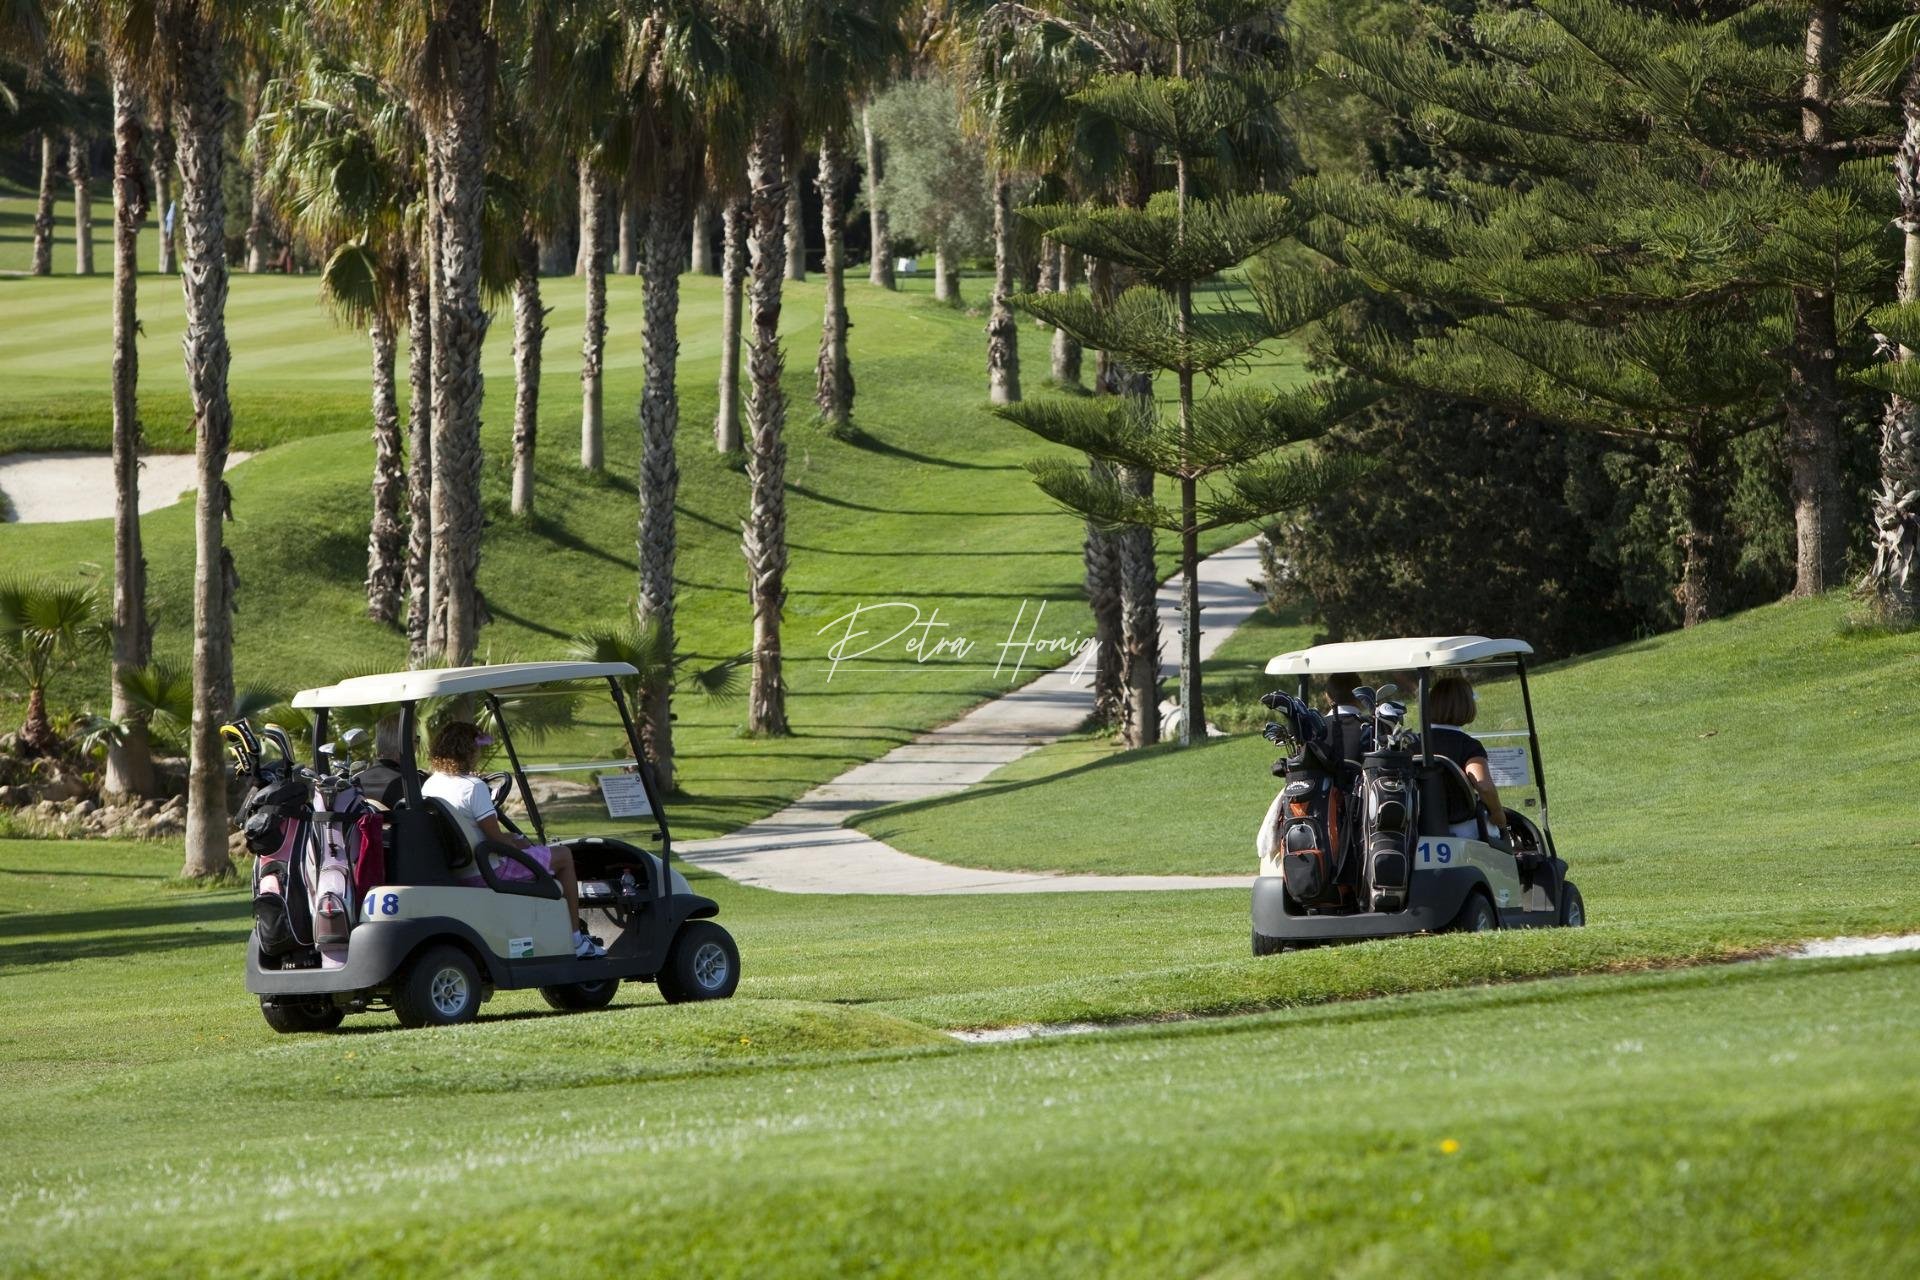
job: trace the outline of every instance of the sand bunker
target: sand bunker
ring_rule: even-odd
[[[25,524],[111,518],[114,513],[112,454],[84,452],[13,453],[0,458],[0,487],[12,509],[11,519]],[[139,511],[146,513],[172,505],[196,487],[195,458],[191,455],[148,455],[142,459]],[[229,471],[252,455],[244,452],[231,452],[228,461]]]

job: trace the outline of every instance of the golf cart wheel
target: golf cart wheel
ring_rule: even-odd
[[[1498,928],[1498,920],[1491,902],[1483,893],[1476,890],[1469,894],[1459,913],[1448,928],[1449,932],[1480,932],[1493,931]]]
[[[737,987],[740,974],[737,946],[726,930],[710,921],[698,920],[685,923],[676,934],[665,963],[656,980],[662,996],[669,1004],[731,997]]]
[[[551,1008],[565,1012],[592,1011],[604,1008],[611,1003],[620,986],[620,979],[607,979],[599,981],[540,987],[541,996]]]
[[[1571,882],[1564,882],[1558,923],[1563,927],[1584,927],[1586,923],[1583,899],[1577,887]]]
[[[451,945],[440,945],[429,948],[410,964],[391,994],[391,1004],[402,1026],[410,1028],[452,1025],[469,1021],[475,1017],[481,1001],[481,986],[474,962],[465,951]]]
[[[339,1026],[344,1019],[345,1010],[332,1004],[331,1000],[311,1000],[296,1002],[271,1002],[263,998],[261,1004],[262,1015],[269,1026],[280,1034],[292,1034],[329,1031]]]
[[[1278,954],[1287,950],[1287,944],[1283,939],[1262,934],[1257,929],[1252,931],[1252,954],[1257,957]]]

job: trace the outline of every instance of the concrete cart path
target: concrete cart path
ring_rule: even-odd
[[[728,835],[675,846],[685,860],[757,887],[796,893],[939,894],[1248,888],[1253,872],[1243,876],[1079,875],[994,871],[954,866],[902,852],[844,823],[864,812],[888,804],[955,793],[977,784],[1001,766],[1080,729],[1094,708],[1089,674],[1076,678],[1078,658],[810,791],[787,808]],[[1262,597],[1250,584],[1260,573],[1257,537],[1219,552],[1201,562],[1202,656],[1208,656],[1261,605]],[[1178,579],[1159,591],[1162,674],[1177,671],[1179,638]]]

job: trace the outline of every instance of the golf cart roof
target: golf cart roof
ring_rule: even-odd
[[[292,700],[295,708],[331,708],[407,702],[440,696],[523,689],[549,682],[636,675],[636,668],[625,662],[572,662],[507,663],[468,667],[413,670],[351,678],[329,686],[300,691]]]
[[[1494,639],[1478,636],[1451,636],[1389,639],[1325,644],[1277,655],[1265,667],[1266,675],[1314,675],[1393,671],[1464,665],[1534,652],[1528,643],[1514,638]]]

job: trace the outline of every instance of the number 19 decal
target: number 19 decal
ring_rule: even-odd
[[[1418,842],[1416,849],[1416,866],[1420,868],[1438,867],[1451,865],[1454,853],[1451,842],[1446,840],[1428,840],[1424,839]]]
[[[362,908],[362,918],[369,918],[379,915],[391,917],[399,915],[400,905],[397,893],[389,892],[384,894],[374,891],[367,895]]]

